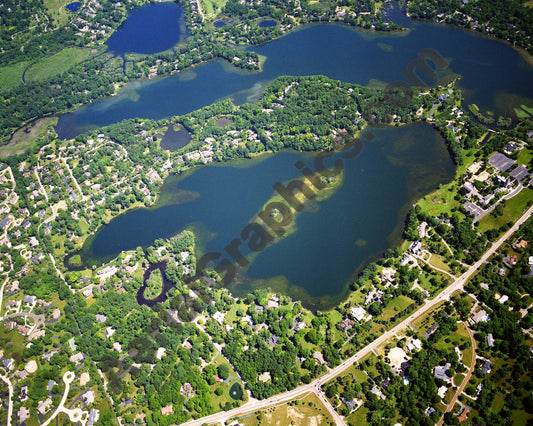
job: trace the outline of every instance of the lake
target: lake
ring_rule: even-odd
[[[397,128],[373,128],[366,131],[376,136],[371,143],[365,143],[361,156],[345,161],[344,183],[330,198],[313,204],[296,218],[297,231],[258,253],[248,270],[241,270],[239,276],[229,287],[234,294],[244,294],[255,287],[267,285],[291,295],[312,309],[326,309],[336,304],[347,294],[350,277],[362,266],[399,241],[405,215],[413,201],[453,178],[455,169],[440,135],[429,125],[418,124]],[[264,155],[254,159],[198,168],[181,176],[172,176],[164,183],[160,200],[154,208],[134,210],[116,218],[98,232],[86,245],[80,254],[85,265],[98,264],[112,258],[122,251],[149,245],[157,238],[167,238],[187,227],[193,227],[198,233],[203,252],[214,251],[223,252],[223,248],[241,233],[272,195],[274,183],[288,181],[301,176],[294,164],[300,160],[312,168],[315,154],[307,153],[284,152],[273,155]]]
[[[248,48],[268,57],[261,72],[247,72],[235,69],[224,61],[217,60],[171,76],[155,78],[151,80],[130,82],[118,95],[83,107],[72,113],[61,116],[56,129],[60,138],[67,139],[89,130],[133,117],[160,118],[187,113],[226,97],[231,97],[238,103],[257,100],[264,86],[280,75],[311,75],[322,74],[331,78],[353,83],[381,85],[403,79],[402,72],[418,55],[422,49],[433,48],[450,63],[448,69],[440,74],[443,79],[455,73],[463,76],[459,85],[463,90],[465,104],[477,103],[481,109],[489,108],[499,115],[512,115],[511,103],[518,101],[533,106],[533,69],[518,52],[505,43],[471,32],[452,27],[421,23],[413,23],[409,31],[394,34],[369,32],[340,25],[325,24],[308,26],[260,47]],[[150,10],[153,6],[147,6],[134,13]],[[126,25],[134,15],[126,20]]]
[[[179,7],[173,2],[164,2],[145,6],[133,11],[106,42],[108,49],[118,55],[129,53],[151,54],[163,51],[171,48],[183,40],[188,34],[185,25],[185,20],[183,14],[183,9]]]

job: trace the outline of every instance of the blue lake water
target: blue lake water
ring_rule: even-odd
[[[126,20],[113,34],[106,43],[110,51],[118,54],[131,53],[151,54],[169,49],[175,45],[187,35],[185,28],[183,13],[182,9],[172,2],[164,2],[145,6],[138,9],[131,13]]]
[[[330,198],[313,204],[296,218],[297,231],[259,253],[247,271],[242,269],[237,279],[228,287],[236,294],[244,293],[268,281],[268,286],[279,289],[303,301],[306,305],[321,309],[332,306],[345,295],[350,278],[357,269],[398,241],[406,212],[413,200],[453,178],[454,167],[440,135],[430,125],[419,124],[404,127],[369,129],[375,137],[371,143],[365,144],[361,156],[345,161],[345,174],[343,184]],[[170,237],[188,226],[194,225],[202,237],[201,245],[206,252],[213,251],[224,253],[224,247],[237,237],[274,193],[273,185],[278,182],[286,182],[302,175],[294,165],[299,159],[313,168],[314,154],[289,152],[263,156],[253,160],[243,160],[225,165],[211,165],[197,169],[183,177],[169,177],[163,186],[160,200],[154,208],[134,210],[116,218],[102,228],[80,253],[85,265],[97,264],[110,259],[122,251],[148,245],[158,238]],[[250,256],[245,243],[242,249],[244,256]]]
[[[187,113],[225,97],[232,97],[238,102],[252,101],[257,99],[263,87],[279,75],[311,75],[322,74],[338,80],[366,85],[370,83],[383,84],[404,79],[402,72],[418,55],[422,49],[433,49],[449,62],[449,67],[441,75],[456,73],[462,76],[460,86],[463,90],[466,104],[476,102],[482,109],[489,108],[499,115],[510,115],[509,99],[521,97],[524,103],[533,105],[533,69],[518,52],[505,43],[453,27],[415,23],[409,31],[397,34],[367,32],[339,25],[317,25],[309,26],[263,46],[250,48],[267,57],[262,73],[238,71],[225,62],[218,60],[175,75],[141,82],[131,82],[117,96],[99,101],[60,117],[57,128],[60,138],[71,138],[85,131],[133,117],[160,118]],[[434,83],[421,76],[428,84]]]
[[[65,6],[68,10],[72,12],[76,12],[81,6],[81,2],[74,2],[70,3]]]

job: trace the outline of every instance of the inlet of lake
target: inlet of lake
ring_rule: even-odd
[[[405,215],[413,201],[454,177],[454,167],[441,136],[428,124],[417,124],[398,128],[374,128],[366,130],[374,135],[372,142],[365,142],[362,153],[357,158],[345,160],[344,182],[329,199],[313,203],[296,217],[297,231],[257,254],[247,271],[242,271],[230,287],[234,294],[243,294],[260,285],[275,288],[300,300],[313,309],[324,309],[332,306],[345,296],[350,278],[357,269],[399,241]],[[191,225],[197,232],[204,252],[213,251],[221,252],[235,238],[240,238],[241,232],[274,193],[273,185],[302,176],[294,164],[301,161],[313,168],[315,154],[287,152],[199,168],[182,176],[172,176],[164,183],[157,206],[134,210],[114,219],[91,239],[80,253],[86,265],[101,263],[114,257],[121,251],[151,244],[155,239],[169,237]],[[249,257],[245,242],[242,253]]]
[[[187,113],[229,96],[237,103],[257,100],[266,85],[279,75],[323,75],[343,81],[368,85],[381,85],[403,79],[402,72],[424,49],[435,49],[450,65],[438,75],[443,78],[459,73],[466,104],[474,102],[501,115],[512,115],[511,104],[525,103],[531,106],[533,69],[518,52],[506,44],[465,30],[423,23],[411,23],[409,31],[393,34],[366,32],[339,25],[311,25],[263,46],[249,48],[267,57],[262,72],[248,72],[237,70],[224,61],[216,60],[172,76],[128,83],[118,95],[92,104],[60,117],[57,128],[60,138],[71,138],[85,131],[133,117],[157,119]],[[406,213],[415,200],[453,178],[454,167],[441,137],[430,125],[416,124],[411,126],[368,129],[375,137],[371,143],[366,143],[361,156],[345,162],[344,182],[329,199],[314,203],[296,218],[297,231],[256,255],[248,269],[242,270],[230,287],[234,294],[243,294],[259,286],[268,286],[290,295],[312,309],[326,309],[338,303],[348,293],[348,285],[353,274],[388,248],[399,243]],[[169,237],[190,226],[196,230],[202,252],[214,251],[221,252],[244,228],[273,194],[273,185],[301,176],[294,164],[300,160],[312,167],[315,155],[307,153],[283,152],[254,159],[198,168],[181,176],[172,176],[164,183],[158,203],[152,208],[131,211],[114,219],[88,240],[80,254],[85,265],[99,264],[122,251],[152,244],[155,239]]]

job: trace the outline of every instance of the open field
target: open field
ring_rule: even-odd
[[[251,413],[240,417],[238,421],[240,425],[250,426],[255,425],[277,425],[282,426],[290,424],[299,426],[316,425],[314,426],[334,424],[334,420],[322,403],[315,394],[310,393],[301,399],[278,405],[262,411],[258,414]]]
[[[47,117],[37,120],[18,130],[14,133],[10,141],[7,145],[0,147],[0,158],[5,158],[12,155],[17,155],[24,152],[40,137],[46,132],[50,124],[54,126],[57,122],[57,117]]]
[[[208,19],[213,19],[220,13],[227,2],[227,0],[200,0],[202,10],[207,20]]]
[[[24,70],[28,65],[28,61],[21,62],[3,67],[0,68],[0,92],[8,90],[13,88],[17,86],[22,83],[22,77]]]
[[[30,67],[27,71],[25,77],[26,81],[35,81],[44,80],[58,75],[66,71],[73,66],[90,58],[93,54],[90,49],[76,48],[66,48],[54,55],[42,59]]]
[[[436,254],[432,254],[429,263],[434,266],[440,269],[448,272],[451,273],[451,271],[448,265],[444,260],[445,259],[441,256]]]
[[[520,193],[509,200],[505,201],[504,208],[504,212],[500,217],[495,217],[489,214],[479,221],[478,230],[481,232],[485,232],[494,229],[498,229],[503,225],[514,220],[520,216],[527,207],[529,202],[533,199],[533,190],[525,187]]]
[[[406,296],[402,295],[391,300],[383,311],[381,317],[381,319],[388,321],[394,316],[402,311],[414,302],[413,300]]]
[[[55,26],[65,25],[68,21],[68,18],[73,14],[64,7],[72,1],[68,0],[44,0],[44,4],[48,10],[51,17]]]

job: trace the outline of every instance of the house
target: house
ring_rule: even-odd
[[[468,416],[470,410],[469,409],[465,407],[462,411],[460,415],[457,418],[460,423],[461,423],[467,420],[467,416]]]
[[[522,240],[515,244],[515,248],[520,249],[524,249],[526,248],[528,244],[527,241],[523,240]]]
[[[96,321],[97,323],[101,323],[105,322],[107,318],[106,317],[105,315],[100,314],[96,314]]]
[[[273,334],[268,340],[268,343],[271,348],[274,348],[277,344],[279,340],[279,337],[277,335]]]
[[[436,410],[432,407],[428,406],[427,409],[426,409],[424,414],[428,417],[432,415]]]
[[[438,396],[442,399],[444,399],[447,391],[449,389],[445,386],[440,386],[437,391]]]
[[[20,393],[20,397],[19,397],[21,402],[23,402],[28,399],[27,393],[28,391],[28,387],[29,386],[25,385],[21,387]]]
[[[54,386],[58,385],[57,384],[54,380],[49,380],[47,386],[47,390],[51,395]]]
[[[485,322],[489,321],[490,317],[489,316],[485,310],[481,309],[474,314],[470,320],[472,324],[476,324],[480,322]]]
[[[490,334],[487,334],[486,338],[487,344],[489,347],[492,347],[494,344],[493,336],[492,333],[488,333]]]
[[[500,303],[503,304],[510,299],[509,298],[507,295],[504,295],[500,297],[499,300]]]
[[[171,404],[170,404],[166,406],[161,408],[160,413],[161,411],[161,415],[163,415],[167,416],[173,413],[173,408]]]
[[[91,409],[87,420],[87,426],[93,426],[98,421],[99,417],[99,410],[95,409]]]
[[[223,324],[225,316],[225,314],[219,311],[218,311],[213,314],[213,319],[219,323],[221,325]]]
[[[159,347],[156,352],[155,357],[156,358],[160,360],[165,354],[166,353],[166,349],[163,347]]]
[[[255,305],[256,312],[259,314],[263,313],[264,311],[264,307],[259,305]]]
[[[187,382],[182,386],[180,391],[183,396],[187,398],[192,398],[194,395],[194,389],[191,384]]]
[[[361,307],[352,307],[350,311],[353,317],[359,322],[360,322],[365,319],[366,315],[367,315],[365,310]]]
[[[2,362],[3,367],[7,370],[12,370],[14,367],[14,360],[12,359],[4,359]]]
[[[482,368],[482,373],[485,374],[489,374],[491,371],[492,364],[491,363],[489,360],[486,360],[483,365]]]
[[[421,248],[422,244],[419,240],[415,241],[409,246],[409,251],[414,254],[418,256],[421,252]]]
[[[446,381],[446,382],[450,380],[450,378],[447,373],[451,366],[448,362],[444,367],[439,366],[434,368],[434,377],[441,380]]]
[[[370,392],[375,395],[380,399],[386,400],[386,395],[383,394],[379,388],[375,385],[374,386]]]
[[[27,420],[30,418],[30,410],[24,407],[21,407],[18,413],[18,416],[20,424],[22,424]]]
[[[91,404],[94,402],[95,398],[94,392],[91,390],[87,392],[85,392],[82,396],[82,397],[85,401],[87,405]]]
[[[24,303],[26,304],[33,305],[36,301],[36,297],[34,296],[26,295],[23,300]]]
[[[116,330],[111,327],[107,327],[107,328],[104,333],[104,337],[107,339],[108,339],[114,334]]]
[[[420,350],[422,345],[422,343],[420,339],[416,338],[417,339],[412,339],[410,343],[408,343],[406,347],[409,352],[413,352],[415,350]]]
[[[339,323],[339,325],[342,329],[349,330],[355,325],[355,322],[352,320],[348,318],[346,318],[346,319]]]
[[[426,339],[428,339],[435,331],[438,327],[439,326],[435,323],[433,323],[426,332],[423,336]]]
[[[73,362],[77,364],[82,361],[85,360],[86,357],[85,356],[83,353],[79,352],[79,353],[73,355],[69,358],[70,362]]]
[[[49,409],[52,404],[52,400],[51,398],[47,398],[47,399],[39,403],[37,409],[38,410],[40,414],[44,415]]]
[[[266,306],[268,309],[277,308],[279,307],[279,303],[278,302],[273,300],[269,300],[267,303],[267,306]]]

